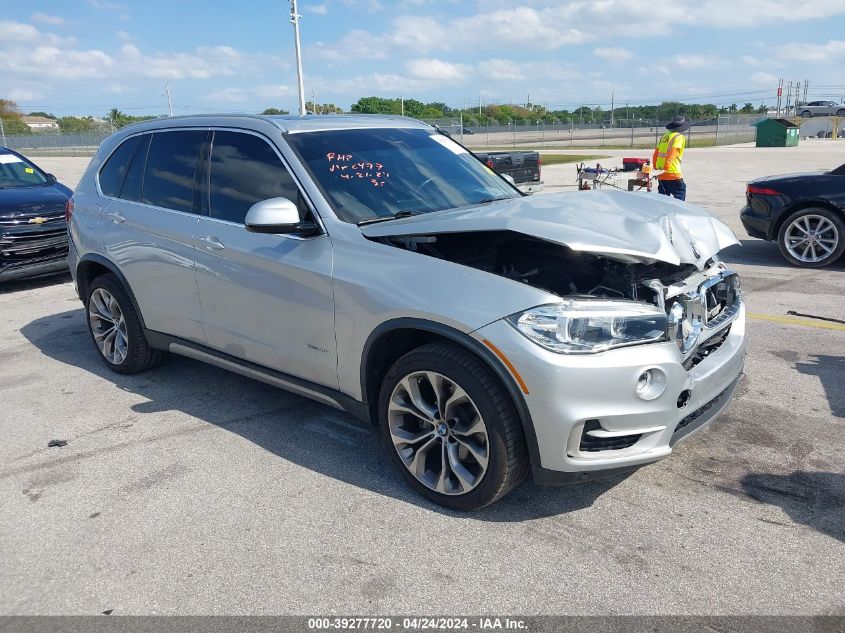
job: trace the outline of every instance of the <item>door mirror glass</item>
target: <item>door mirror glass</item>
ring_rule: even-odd
[[[258,233],[281,234],[294,234],[306,236],[319,233],[319,228],[312,222],[301,222],[298,208],[292,201],[281,197],[276,197],[257,202],[250,207],[245,218],[245,226],[248,231]]]

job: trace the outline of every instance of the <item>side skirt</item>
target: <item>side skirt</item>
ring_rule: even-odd
[[[147,341],[152,347],[204,362],[271,385],[347,412],[363,421],[372,422],[367,405],[339,391],[248,361],[218,351],[193,342],[150,330],[144,330]]]

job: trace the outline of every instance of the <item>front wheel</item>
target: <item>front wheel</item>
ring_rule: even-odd
[[[836,116],[841,117],[845,117],[845,108],[837,110],[836,115]]]
[[[800,115],[803,118],[810,118],[812,117],[812,113],[810,111],[804,110],[806,111],[802,111]]]
[[[780,229],[778,236],[778,244],[782,254],[793,265],[808,268],[819,268],[829,265],[841,257],[845,248],[845,223],[840,215],[828,209],[822,208],[807,208],[794,213],[787,217]]]
[[[528,461],[524,439],[511,398],[502,385],[478,359],[463,349],[448,344],[432,343],[413,350],[398,360],[388,372],[382,384],[379,401],[379,418],[382,440],[390,458],[413,488],[439,505],[461,511],[475,510],[494,502],[518,485],[527,473]]]

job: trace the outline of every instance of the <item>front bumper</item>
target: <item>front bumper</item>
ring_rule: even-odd
[[[721,344],[691,369],[685,369],[677,346],[670,342],[627,347],[591,355],[567,355],[550,352],[533,343],[506,322],[497,321],[473,333],[481,341],[490,341],[501,350],[521,376],[528,390],[524,398],[533,422],[540,462],[532,464],[537,483],[557,483],[597,478],[632,469],[668,456],[676,442],[705,426],[719,415],[731,399],[743,371],[746,350],[745,308],[742,304]],[[635,392],[636,381],[644,370],[661,369],[667,378],[663,394],[652,400],[642,400]],[[596,437],[604,438],[607,448]]]

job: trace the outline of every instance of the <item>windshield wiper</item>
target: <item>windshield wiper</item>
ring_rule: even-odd
[[[489,198],[483,199],[477,203],[475,204],[484,204],[491,203],[497,201],[508,200],[513,198],[509,197],[501,197],[499,198]]]
[[[365,219],[357,222],[357,226],[362,226],[382,222],[414,216],[419,214],[418,212],[403,210],[389,216],[378,217]]]

